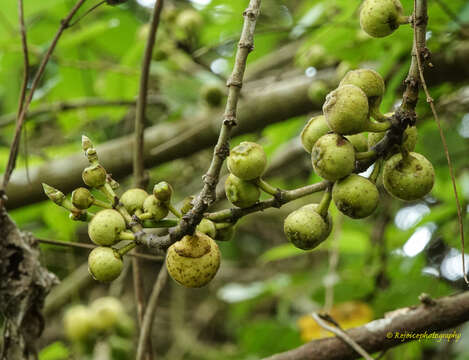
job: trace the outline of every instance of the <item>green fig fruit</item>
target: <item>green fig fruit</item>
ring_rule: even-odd
[[[345,136],[346,139],[351,142],[351,143],[356,151],[357,152],[364,152],[368,150],[368,145],[366,136],[362,133],[358,133],[360,134],[349,135]]]
[[[366,178],[356,174],[352,174],[334,183],[332,198],[337,208],[346,215],[354,219],[359,219],[364,218],[372,214],[378,206],[379,198],[379,193],[376,185]]]
[[[143,208],[145,213],[149,213],[153,215],[152,216],[153,220],[158,221],[164,218],[168,215],[169,211],[167,207],[163,203],[156,199],[154,195],[149,195],[145,200],[143,204]]]
[[[211,107],[219,107],[222,103],[225,96],[225,94],[223,90],[219,85],[215,84],[211,83],[213,84],[206,84],[202,87],[201,92],[201,96],[205,103]]]
[[[143,205],[145,200],[149,195],[145,190],[137,188],[133,188],[128,190],[121,195],[120,201],[129,213],[129,214],[133,215],[137,210],[143,210]]]
[[[105,169],[99,164],[95,164],[89,166],[83,170],[82,174],[82,178],[85,184],[90,187],[94,188],[98,188],[102,186],[106,183],[107,174]]]
[[[326,134],[317,140],[312,150],[312,161],[313,167],[316,173],[323,178],[331,181],[335,181],[348,175],[354,171],[355,167],[355,151],[353,145],[346,139],[342,136],[337,134]]]
[[[214,222],[210,220],[203,218],[199,224],[196,228],[196,232],[197,231],[205,234],[211,238],[215,238],[217,233],[217,230]]]
[[[88,189],[81,187],[76,189],[72,192],[71,199],[72,203],[76,208],[81,209],[87,209],[94,203],[95,199],[94,197]]]
[[[64,315],[63,321],[65,333],[66,337],[70,340],[74,342],[79,342],[84,340],[89,337],[90,334],[93,330],[93,316],[89,308],[83,305],[74,305],[67,309]]]
[[[105,246],[113,245],[119,241],[119,234],[126,229],[126,224],[124,219],[120,213],[113,209],[105,209],[98,212],[91,221],[88,226],[88,233],[90,238],[95,244]]]
[[[348,85],[354,85],[360,88],[365,93],[368,98],[369,104],[370,109],[379,105],[384,94],[385,90],[385,86],[384,81],[380,74],[373,70],[369,69],[359,69],[357,70],[349,71],[340,82],[339,86]]]
[[[123,266],[122,258],[117,251],[112,248],[108,247],[97,247],[91,251],[88,258],[88,266],[89,272],[94,279],[101,282],[110,282],[114,280],[121,274]]]
[[[234,147],[231,151],[227,161],[227,165],[230,172],[242,180],[251,180],[260,177],[264,172],[266,167],[267,161],[265,153],[261,145],[253,142],[249,142],[245,141]]]
[[[203,19],[199,12],[190,8],[179,13],[176,19],[176,25],[181,28],[185,31],[189,33],[197,32],[203,24]]]
[[[157,200],[158,199],[161,202],[165,203],[170,201],[173,193],[173,189],[171,185],[167,182],[165,181],[161,181],[154,186],[153,190],[153,194]]]
[[[322,136],[326,134],[331,131],[328,124],[325,119],[324,115],[319,115],[311,118],[305,126],[302,131],[300,136],[301,138],[302,144],[305,150],[309,153],[311,153],[313,147],[316,141]]]
[[[90,305],[90,309],[93,315],[93,324],[96,329],[103,331],[109,331],[116,327],[121,317],[126,315],[124,308],[122,304],[117,298],[109,296],[108,296],[95,299]]]
[[[322,104],[324,101],[326,96],[330,90],[331,88],[325,81],[319,80],[317,80],[312,82],[308,89],[308,96],[310,100],[311,100],[313,104]]]
[[[411,152],[404,159],[401,153],[395,154],[385,162],[383,170],[383,183],[385,188],[388,193],[397,198],[406,201],[411,201],[419,199],[423,197],[429,193],[433,187],[435,174],[432,163],[419,153]]]
[[[260,196],[260,191],[258,187],[254,184],[248,181],[243,180],[239,178],[232,174],[230,174],[227,178],[225,182],[225,192],[228,199],[231,203],[240,208],[249,207],[255,204],[259,200]]]
[[[391,34],[402,24],[408,22],[407,19],[403,14],[403,9],[399,0],[365,0],[362,5],[360,13],[360,26],[367,34],[373,37],[384,37]]]
[[[179,241],[170,246],[167,252],[166,260],[166,264],[168,272],[173,279],[180,284],[186,287],[195,288],[201,287],[207,285],[213,278],[216,274],[220,265],[220,252],[218,246],[214,240],[208,236],[202,233],[197,232],[193,235],[186,235]]]
[[[330,128],[335,132],[342,135],[351,135],[367,131],[385,131],[390,127],[390,123],[377,123],[369,121],[369,108],[368,99],[364,91],[357,86],[347,84],[340,87],[328,94],[325,102],[323,106],[323,111],[327,122]]]
[[[316,247],[326,239],[330,232],[331,225],[311,206],[307,205],[290,213],[284,221],[284,232],[288,240],[296,247],[305,250],[310,250]]]

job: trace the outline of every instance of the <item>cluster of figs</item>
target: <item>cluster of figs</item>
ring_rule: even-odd
[[[391,127],[389,118],[392,114],[383,115],[378,110],[385,90],[384,81],[376,71],[369,69],[359,69],[348,72],[341,81],[338,87],[327,95],[323,108],[323,114],[311,118],[302,131],[301,138],[304,149],[311,154],[312,165],[317,175],[333,183],[331,197],[338,210],[350,218],[359,219],[370,216],[377,208],[379,201],[379,192],[375,183],[381,173],[383,186],[390,195],[403,201],[413,201],[421,198],[431,191],[434,181],[434,170],[431,162],[422,155],[413,151],[417,141],[417,130],[415,126],[409,126],[404,131],[401,145],[395,147],[383,158],[379,158],[373,149]],[[307,205],[293,212],[286,218],[284,226],[285,234],[294,245],[305,250],[314,248],[329,236],[331,229],[331,219],[327,212],[327,197],[325,203]],[[368,178],[356,173],[356,162],[370,158],[375,160],[374,169]]]

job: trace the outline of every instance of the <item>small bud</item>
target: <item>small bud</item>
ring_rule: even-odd
[[[89,186],[89,187],[98,188],[102,186],[106,183],[107,174],[105,169],[100,165],[98,164],[94,164],[84,169],[82,173],[82,178],[85,184]]]
[[[190,197],[186,197],[183,201],[183,203],[180,210],[183,215],[190,211],[193,207],[193,205],[192,200],[193,202],[194,198],[193,196],[188,196]]]
[[[44,192],[48,198],[56,204],[60,206],[65,198],[65,197],[64,193],[44,183],[42,183],[43,188]]]
[[[76,189],[72,192],[72,194],[71,199],[72,203],[76,208],[81,209],[87,209],[94,203],[95,199],[94,197],[88,189],[81,187]]]
[[[91,141],[87,136],[83,135],[82,136],[82,148],[85,153],[88,149],[93,148],[93,145]]]
[[[165,181],[162,181],[155,185],[153,189],[153,194],[155,198],[162,202],[168,202],[171,198],[173,191],[173,190],[170,184]]]

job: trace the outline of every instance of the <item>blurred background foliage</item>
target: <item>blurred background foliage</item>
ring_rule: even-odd
[[[329,335],[320,330],[307,314],[332,306],[332,315],[346,328],[363,324],[396,308],[413,305],[422,291],[436,298],[464,289],[455,201],[437,128],[422,94],[418,107],[419,142],[416,150],[431,159],[436,171],[436,183],[431,195],[416,203],[402,203],[383,193],[378,211],[366,220],[344,219],[332,205],[335,228],[332,237],[312,252],[300,251],[285,242],[282,228],[283,218],[300,204],[319,200],[317,194],[284,206],[240,220],[235,240],[220,244],[223,255],[222,269],[210,286],[197,290],[184,290],[171,281],[163,295],[153,330],[154,351],[163,359],[256,359],[293,348],[309,340]],[[403,27],[387,38],[373,40],[361,31],[358,22],[359,1],[341,0],[267,0],[263,3],[255,39],[255,50],[248,59],[248,73],[289,45],[290,60],[267,74],[288,73],[313,77],[322,68],[332,68],[340,77],[349,69],[366,66],[374,67],[386,79],[387,91],[380,110],[387,112],[400,103],[403,82],[408,70],[412,40],[411,27]],[[201,90],[207,83],[223,86],[231,70],[247,0],[167,0],[151,67],[151,96],[159,97],[164,105],[149,105],[146,126],[188,118],[196,114],[213,112],[201,98]],[[131,0],[117,7],[101,6],[67,31],[61,40],[36,93],[31,110],[47,104],[84,99],[133,100],[138,92],[139,71],[153,0]],[[81,134],[85,133],[98,144],[133,132],[134,109],[123,105],[47,112],[28,120],[18,167],[31,167],[79,151]],[[92,282],[81,264],[86,261],[87,250],[41,244],[43,262],[61,278],[83,274],[67,294],[67,301],[55,303],[49,299],[46,330],[41,341],[41,360],[77,358],[76,348],[64,337],[62,322],[63,311],[72,304],[85,303],[107,294],[120,297],[129,314],[135,315],[131,277],[125,274],[111,287]],[[430,89],[439,109],[454,164],[463,205],[465,226],[469,229],[466,213],[469,196],[469,117],[467,77],[456,81],[441,81]],[[0,11],[0,171],[4,170],[14,126],[5,122],[5,116],[15,112],[22,73],[22,55],[17,23],[17,1],[5,1]],[[428,47],[443,58],[456,56],[455,46],[469,48],[469,4],[463,0],[446,1],[429,1]],[[66,211],[49,202],[42,202],[16,209],[10,213],[22,229],[33,232],[37,237],[69,242],[89,242],[84,224],[69,221]],[[30,72],[34,72],[61,19],[74,4],[72,0],[25,1],[25,8],[31,59]],[[206,150],[150,169],[151,185],[164,178],[174,186],[178,201],[200,188],[202,174],[210,162],[211,150]],[[431,342],[411,343],[388,351],[383,359],[466,359],[469,350],[468,326],[456,329],[464,334],[457,344]],[[233,139],[232,145],[249,138],[261,143],[270,158],[287,151],[311,114],[305,114]],[[313,172],[305,152],[291,160],[269,179],[274,185],[289,189],[320,180]],[[148,294],[161,262],[144,260],[143,273]],[[136,342],[116,342],[107,334],[108,347],[125,349],[112,358],[130,358]],[[188,9],[202,16],[191,31],[185,31],[177,16]],[[412,0],[403,0],[406,13],[411,14]],[[122,190],[128,188],[132,181],[120,178]],[[326,92],[318,90],[312,96],[324,97]],[[220,202],[219,209],[230,205]],[[93,0],[85,8],[98,2]]]

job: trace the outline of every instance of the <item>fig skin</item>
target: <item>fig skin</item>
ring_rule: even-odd
[[[288,215],[284,222],[284,232],[288,240],[295,246],[303,250],[310,250],[315,248],[327,238],[331,231],[332,225],[330,218],[326,217],[326,221],[316,210],[317,206],[316,204],[311,204],[302,207],[294,211]]]
[[[124,308],[121,302],[117,298],[109,296],[108,296],[95,299],[90,305],[90,310],[92,311],[94,320],[93,324],[96,329],[104,331],[108,330],[112,330],[119,322],[121,317],[126,316]]]
[[[107,247],[97,247],[91,251],[88,258],[88,267],[90,275],[96,280],[102,282],[110,282],[116,279],[120,275],[122,271],[123,265],[122,257],[113,248]]]
[[[89,190],[83,187],[79,187],[72,192],[71,199],[73,205],[77,208],[82,210],[87,209],[93,204],[95,199]]]
[[[64,315],[63,322],[65,334],[68,339],[72,341],[77,342],[84,340],[89,337],[90,333],[94,330],[93,327],[93,315],[90,310],[90,309],[83,305],[74,305],[67,309]]]
[[[335,183],[332,192],[332,198],[337,208],[344,214],[354,219],[359,219],[364,218],[372,214],[377,208],[379,201],[379,193],[376,185],[366,178],[356,174],[352,174],[340,180]]]
[[[422,155],[411,151],[404,159],[401,153],[395,154],[384,163],[383,172],[383,184],[387,192],[391,195],[401,200],[408,201],[418,200],[428,194],[433,187],[435,174],[431,162]]]
[[[242,208],[249,207],[253,205],[259,200],[260,196],[260,191],[258,187],[254,184],[248,181],[245,181],[239,178],[232,174],[230,174],[227,178],[225,182],[225,192],[228,199],[232,204],[238,207]]]
[[[94,164],[85,168],[82,173],[82,178],[85,184],[90,187],[94,188],[98,188],[102,186],[106,183],[107,175],[106,170],[102,166],[98,164]]]
[[[369,108],[371,108],[379,105],[384,94],[385,90],[385,86],[384,81],[380,74],[375,71],[371,69],[356,69],[348,72],[340,82],[339,87],[347,84],[354,85],[358,87],[365,93],[368,98],[369,104]]]
[[[323,110],[325,118],[331,130],[338,134],[345,135],[351,135],[366,131],[369,123],[369,110],[368,99],[364,91],[354,85],[343,85],[329,93],[323,106]]]
[[[384,37],[390,35],[398,28],[400,24],[404,22],[403,9],[399,0],[365,0],[360,11],[360,26],[367,34],[373,37]]]
[[[213,221],[203,218],[199,224],[196,228],[196,231],[203,233],[210,237],[214,239],[216,237],[217,231],[215,224]]]
[[[180,284],[186,287],[193,288],[197,288],[205,286],[211,281],[218,271],[220,264],[220,252],[218,246],[214,240],[205,234],[197,232],[193,235],[186,235],[179,241],[170,246],[167,252],[166,261],[166,265],[168,272],[173,279]]]
[[[355,167],[355,151],[353,146],[347,139],[340,135],[336,134],[326,134],[317,141],[313,147],[312,152],[312,162],[314,170],[318,175],[327,180],[335,181],[348,175],[354,171]]]
[[[124,219],[120,213],[113,209],[105,209],[98,212],[89,223],[88,228],[88,234],[93,243],[104,246],[109,246],[119,242],[119,234],[126,229],[126,224]]]
[[[311,153],[313,147],[317,140],[322,136],[326,134],[331,131],[327,122],[324,115],[319,115],[311,118],[304,127],[300,135],[303,147],[307,151],[305,152]]]
[[[129,213],[132,215],[134,214],[136,210],[143,210],[143,205],[145,200],[149,195],[145,190],[137,188],[133,188],[135,189],[130,189],[125,192],[121,195],[120,201]]]
[[[252,180],[261,176],[264,172],[266,167],[267,161],[265,153],[261,145],[253,142],[249,142],[242,142],[231,150],[230,154],[227,160],[227,165],[230,172],[242,180]]]
[[[345,136],[346,139],[351,142],[356,152],[364,152],[368,150],[368,145],[366,136],[362,133],[358,133],[360,134],[349,135]]]
[[[158,221],[164,218],[168,215],[169,211],[167,207],[157,199],[156,199],[154,195],[148,195],[143,204],[143,208],[145,213],[151,213],[153,217],[153,220]]]

